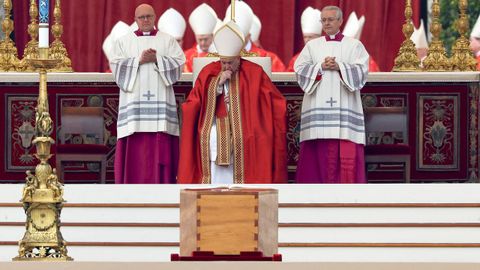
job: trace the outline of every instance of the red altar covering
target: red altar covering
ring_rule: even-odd
[[[376,107],[401,106],[408,108],[408,139],[394,134],[377,134],[375,138],[376,143],[394,144],[407,142],[411,150],[411,181],[419,183],[426,182],[463,182],[476,181],[479,175],[478,130],[479,87],[480,73],[370,73],[367,84],[362,91],[363,105]],[[32,170],[38,161],[34,156],[35,148],[31,143],[35,121],[35,109],[38,92],[38,75],[0,73],[0,102],[5,106],[0,112],[0,118],[5,119],[0,138],[4,142],[2,151],[6,154],[0,156],[0,183],[21,183],[25,181],[25,170]],[[108,158],[107,182],[113,183],[113,162],[116,140],[116,123],[118,103],[118,88],[114,82],[111,74],[93,73],[49,74],[48,88],[50,111],[54,126],[54,131],[51,136],[55,141],[61,124],[58,116],[62,106],[103,106],[105,110],[105,135],[109,149]],[[273,73],[273,82],[287,99],[287,156],[289,179],[293,180],[298,159],[299,143],[300,113],[303,94],[297,85],[294,73]],[[66,182],[92,183],[98,180],[98,165],[71,163],[66,166]],[[376,179],[397,182],[402,178],[402,170],[392,165],[382,164],[369,169],[367,177],[369,181]],[[183,74],[181,80],[174,85],[178,104],[182,104],[192,87],[191,74]],[[75,136],[69,139],[71,143],[82,143],[83,138]],[[55,156],[50,161],[54,164]],[[53,144],[52,153],[56,150]]]

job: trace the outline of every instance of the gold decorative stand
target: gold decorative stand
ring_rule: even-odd
[[[410,38],[414,31],[414,27],[411,19],[413,13],[411,4],[411,0],[406,0],[405,13],[404,11],[406,20],[402,28],[402,31],[406,39],[403,41],[397,56],[395,59],[395,63],[394,67],[392,71],[398,72],[413,71],[420,71],[420,61],[417,56],[417,53],[414,42]]]
[[[460,12],[458,20],[456,22],[456,27],[460,35],[460,36],[455,42],[452,48],[452,55],[450,59],[453,71],[476,71],[476,65],[477,63],[470,49],[470,44],[469,40],[466,36],[469,28],[468,16],[466,14],[468,4],[468,0],[459,0],[458,5]]]
[[[39,26],[37,21],[38,15],[38,8],[35,0],[31,0],[30,3],[29,13],[30,17],[30,23],[28,27],[28,33],[30,36],[30,40],[25,47],[23,59],[21,60],[22,64],[25,68],[25,71],[30,72],[36,71],[34,67],[29,64],[29,59],[39,59],[38,44],[38,40]]]
[[[430,27],[430,31],[433,37],[431,42],[429,48],[427,56],[423,62],[424,70],[429,71],[447,71],[451,70],[451,64],[446,54],[446,51],[442,41],[440,39],[440,35],[442,28],[439,17],[440,15],[440,7],[439,0],[433,0],[432,7],[432,23]]]
[[[22,196],[23,207],[27,216],[26,225],[26,231],[23,239],[19,241],[19,253],[17,257],[13,258],[14,261],[71,261],[73,259],[67,255],[66,243],[63,239],[60,229],[60,216],[63,205],[63,186],[59,181],[55,170],[49,165],[48,161],[51,157],[50,148],[54,141],[50,136],[53,129],[53,125],[49,113],[49,109],[47,89],[47,70],[53,68],[58,64],[58,60],[52,59],[48,59],[48,48],[39,48],[39,59],[32,59],[28,60],[33,67],[39,70],[40,75],[39,86],[39,94],[37,102],[35,132],[35,138],[33,142],[36,146],[37,153],[35,155],[41,162],[36,166],[34,175],[29,171],[26,172],[27,176]]]
[[[18,53],[15,44],[10,37],[10,35],[14,28],[14,24],[10,17],[10,15],[12,8],[12,4],[11,0],[4,0],[4,7],[5,15],[4,19],[2,23],[2,30],[5,34],[5,37],[3,41],[0,41],[0,72],[21,71],[23,68],[18,57]]]
[[[50,58],[55,59],[59,61],[58,65],[54,68],[48,71],[55,72],[73,72],[70,59],[67,51],[64,44],[61,40],[61,37],[63,33],[63,27],[61,23],[61,10],[60,6],[61,0],[56,0],[55,2],[54,15],[55,21],[51,31],[54,37],[54,40],[51,45]]]

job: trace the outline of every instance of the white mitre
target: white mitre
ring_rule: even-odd
[[[113,55],[113,47],[115,43],[118,39],[124,35],[126,35],[130,30],[130,29],[129,25],[128,25],[122,21],[118,21],[114,26],[111,31],[109,35],[107,36],[102,45],[102,48],[108,60],[110,60]]]
[[[169,8],[161,15],[158,21],[158,30],[162,32],[166,33],[172,36],[176,39],[182,39],[186,28],[186,22],[182,15],[176,10],[172,8]]]
[[[354,10],[349,16],[342,32],[344,36],[351,37],[355,37],[358,32],[359,26],[359,20]]]
[[[236,0],[235,3],[235,22],[241,30],[245,38],[249,33],[251,32],[250,31],[253,19],[253,12],[249,5],[242,1],[238,1]],[[226,11],[224,22],[229,22],[231,19],[231,5],[229,5]]]
[[[317,34],[321,35],[322,33],[321,12],[317,9],[313,9],[313,8],[309,6],[302,12],[301,19],[301,23],[302,33],[305,34]]]
[[[416,48],[418,49],[423,48],[429,48],[428,43],[425,31],[423,20],[422,19],[419,28],[414,28],[414,32],[412,34],[410,38],[414,43]]]
[[[223,25],[222,25],[214,35],[213,42],[214,43],[218,53],[221,58],[230,58],[235,57],[240,55],[240,53],[244,46],[245,40],[243,33],[238,25],[234,21],[230,21]]]
[[[135,21],[129,26],[131,31],[134,32],[138,30],[138,26],[136,22]]]
[[[475,25],[473,27],[471,32],[470,37],[479,38],[480,38],[480,14],[476,21]]]
[[[189,22],[190,26],[195,34],[196,35],[204,35],[213,34],[213,32],[217,22],[216,12],[207,4],[203,3],[193,10],[189,17]]]
[[[360,40],[361,35],[365,24],[365,16],[362,15],[358,21],[358,27],[354,37],[355,38],[359,40]]]
[[[261,34],[261,29],[262,25],[260,20],[254,13],[253,18],[252,25],[250,31],[250,38],[252,42],[255,42],[259,40],[260,32]]]
[[[217,18],[217,20],[213,33],[216,33],[220,27],[224,25],[224,22],[221,20]]]

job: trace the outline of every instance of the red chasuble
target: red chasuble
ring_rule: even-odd
[[[207,65],[200,73],[191,92],[182,107],[183,118],[180,141],[180,157],[178,177],[178,183],[189,184],[210,183],[210,156],[209,140],[210,132],[213,121],[227,115],[231,132],[231,142],[234,183],[283,183],[287,181],[286,116],[286,101],[284,97],[274,85],[259,65],[241,59],[240,69],[233,77],[229,84],[229,108],[227,112],[223,94],[217,97],[216,92],[221,66],[219,61]],[[222,144],[222,135],[218,135],[218,139]],[[221,128],[222,124],[217,121],[217,127]]]
[[[290,61],[286,70],[288,72],[294,72],[294,64],[300,53],[300,52],[296,54],[295,54]]]
[[[185,51],[184,52],[186,60],[183,72],[193,72],[193,58],[198,57],[206,57],[208,53],[207,52],[203,52],[199,53],[197,49],[197,44],[195,43],[192,48],[189,49]]]
[[[249,52],[251,52],[255,53],[260,57],[270,57],[272,62],[272,64],[271,68],[273,72],[284,72],[286,68],[284,64],[278,56],[274,53],[258,47],[251,43],[251,48]]]
[[[380,69],[378,65],[375,60],[374,60],[372,56],[370,56],[369,61],[369,72],[380,72]]]
[[[480,71],[480,55],[476,57],[477,61],[477,70]]]

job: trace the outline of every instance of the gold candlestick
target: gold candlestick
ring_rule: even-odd
[[[406,19],[402,29],[405,38],[395,59],[395,63],[394,67],[392,71],[399,72],[408,71],[420,71],[420,62],[417,56],[417,53],[414,42],[410,38],[414,30],[414,28],[411,17],[413,13],[411,4],[411,0],[406,0],[405,11],[405,17]]]
[[[54,15],[55,21],[51,31],[54,37],[54,40],[51,45],[50,58],[59,60],[59,65],[49,71],[53,72],[73,72],[70,59],[67,51],[64,44],[61,40],[61,37],[63,33],[63,27],[61,23],[61,13],[60,0],[56,0],[55,2]]]
[[[460,0],[458,5],[460,12],[458,20],[456,20],[455,24],[460,36],[455,42],[452,48],[452,55],[450,60],[452,65],[452,71],[476,71],[476,65],[477,63],[470,49],[470,42],[466,35],[468,31],[469,27],[468,17],[466,13],[468,2],[467,0]]]
[[[432,23],[430,26],[430,31],[433,37],[431,42],[429,48],[427,56],[423,62],[424,70],[429,71],[447,71],[451,70],[451,64],[446,54],[446,51],[442,41],[439,39],[442,29],[439,17],[440,15],[440,7],[439,0],[433,0],[432,7]]]
[[[17,49],[14,42],[11,40],[10,35],[14,28],[14,22],[10,19],[10,15],[12,8],[12,4],[11,0],[4,0],[4,6],[5,16],[2,23],[2,30],[5,35],[4,41],[0,41],[0,72],[5,71],[19,71],[23,69],[23,65],[22,67],[20,61],[18,58],[18,54]]]
[[[38,15],[38,8],[35,0],[31,0],[30,3],[29,13],[30,17],[30,23],[28,27],[28,32],[30,36],[30,41],[26,45],[24,52],[24,56],[22,60],[21,59],[22,63],[25,67],[25,71],[30,72],[36,71],[34,67],[28,63],[28,59],[39,59],[38,44],[38,40],[39,26],[37,21]]]
[[[51,167],[48,161],[51,157],[50,148],[54,141],[50,136],[53,129],[53,123],[50,117],[49,110],[47,86],[47,70],[53,68],[58,64],[58,60],[52,59],[48,59],[48,48],[39,48],[39,58],[26,60],[35,68],[39,70],[39,93],[36,110],[35,138],[33,142],[36,146],[37,153],[35,155],[40,161],[35,170],[35,174],[27,171],[26,182],[23,190],[22,199],[24,209],[27,216],[26,225],[26,231],[22,240],[19,241],[19,253],[17,257],[13,258],[14,261],[69,261],[73,259],[67,255],[66,243],[63,239],[60,229],[60,216],[64,201],[63,198],[63,187],[56,174],[56,169]]]

